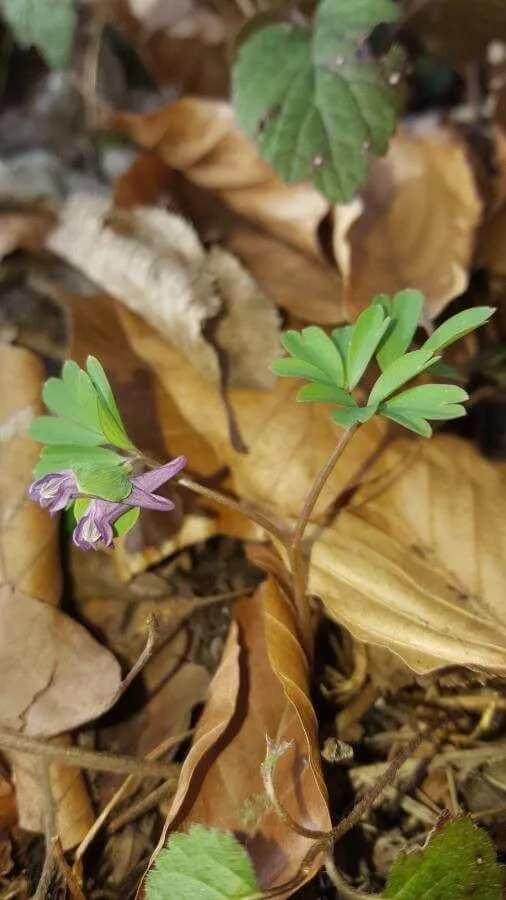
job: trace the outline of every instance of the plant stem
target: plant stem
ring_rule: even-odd
[[[289,535],[287,528],[259,510],[249,504],[243,503],[236,501],[222,493],[206,487],[185,476],[177,478],[178,484],[204,497],[212,502],[222,505],[243,516],[254,522],[276,539],[280,541],[286,546]]]
[[[323,489],[335,466],[358,427],[358,425],[352,425],[344,430],[338,442],[314,481],[300,513],[293,531],[289,551],[290,564],[292,575],[295,601],[300,623],[302,636],[305,644],[307,645],[311,631],[310,626],[310,611],[306,600],[307,582],[307,572],[301,546],[306,528]]]

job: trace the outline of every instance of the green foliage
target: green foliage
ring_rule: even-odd
[[[400,52],[396,48],[378,61],[367,47],[366,40],[377,25],[395,20],[397,12],[394,0],[321,0],[315,14],[311,32],[288,23],[273,24],[258,30],[241,47],[234,75],[234,101],[240,125],[249,136],[255,139],[262,154],[289,184],[308,178],[331,201],[348,202],[365,179],[370,153],[380,155],[386,152],[389,140],[395,129],[398,106]]]
[[[382,896],[394,900],[474,900],[500,900],[502,894],[503,872],[496,860],[496,856],[492,842],[485,831],[477,827],[468,819],[463,818],[449,824],[434,833],[426,847],[417,851],[400,855],[394,865]]]
[[[158,853],[155,866],[147,876],[147,900],[167,900],[172,897],[181,900],[247,900],[261,895],[249,856],[233,835],[219,830],[196,825],[187,834],[179,833],[170,836],[168,847]]]
[[[427,438],[433,433],[427,420],[441,420],[457,418],[466,414],[462,404],[469,396],[457,385],[429,384],[399,390],[428,368],[434,369],[441,364],[436,353],[488,320],[494,311],[491,307],[474,308],[451,317],[436,330],[420,349],[408,351],[423,309],[424,297],[418,291],[406,290],[391,298],[384,295],[377,296],[368,308],[362,312],[354,325],[334,330],[330,337],[320,328],[310,326],[301,332],[289,331],[282,336],[282,344],[291,356],[276,361],[270,368],[279,376],[301,378],[311,382],[299,391],[298,402],[325,402],[338,406],[331,414],[332,420],[345,427],[358,425],[379,414]],[[364,406],[359,406],[352,393],[375,357],[381,371]]]
[[[11,27],[18,42],[25,46],[35,45],[51,68],[58,69],[65,68],[68,64],[76,21],[75,0],[51,0],[48,4],[40,0],[2,0],[2,13]]]

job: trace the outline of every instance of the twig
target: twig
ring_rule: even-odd
[[[52,845],[53,847],[53,853],[61,875],[73,899],[74,900],[87,900],[77,879],[75,874],[66,861],[59,837],[53,839]]]
[[[374,895],[358,891],[348,884],[338,869],[331,853],[325,853],[324,862],[325,868],[330,879],[339,894],[337,895],[345,900],[370,900]]]
[[[277,762],[282,755],[289,750],[293,750],[294,746],[293,742],[284,742],[278,746],[274,741],[267,737],[267,747],[266,756],[261,766],[261,772],[264,788],[268,799],[279,816],[292,831],[302,836],[314,841],[321,839],[329,839],[330,833],[313,829],[309,829],[297,822],[285,808],[278,798],[276,788],[274,782],[274,776]]]
[[[31,900],[47,900],[52,882],[57,872],[57,863],[53,851],[53,840],[57,833],[56,814],[51,785],[49,763],[41,757],[38,761],[38,776],[44,803],[45,856],[43,867],[36,891]]]
[[[116,832],[126,825],[134,821],[158,805],[159,801],[175,790],[175,785],[169,781],[165,781],[129,807],[112,820],[108,827],[108,831],[112,834]]]
[[[73,870],[75,871],[76,864],[80,861],[100,829],[104,824],[112,811],[128,794],[130,789],[135,789],[139,781],[134,774],[130,774],[103,809],[78,847],[75,853]],[[164,754],[164,753],[192,735],[193,728],[183,733],[166,739],[146,755],[146,760],[150,761],[158,758]]]
[[[337,840],[359,823],[362,818],[372,807],[374,803],[383,792],[395,779],[401,767],[427,737],[426,732],[421,732],[409,741],[407,745],[396,754],[386,769],[380,776],[375,784],[356,804],[349,814],[336,826],[332,830],[333,841]]]
[[[158,634],[158,620],[154,614],[150,614],[147,621],[148,629],[148,635],[146,644],[138,659],[130,671],[121,683],[110,705],[114,706],[127,690],[137,676],[142,670],[152,656],[156,645]]]
[[[75,767],[90,770],[115,772],[121,774],[133,774],[145,777],[161,777],[167,779],[172,778],[177,780],[180,766],[173,764],[165,765],[131,757],[99,752],[94,752],[75,747],[63,747],[47,743],[43,741],[6,731],[0,729],[0,747],[21,752],[35,754],[48,761],[59,761]]]

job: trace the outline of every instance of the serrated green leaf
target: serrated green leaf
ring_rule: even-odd
[[[379,342],[383,336],[389,324],[390,320],[385,314],[382,306],[374,303],[362,312],[355,323],[348,346],[346,363],[347,381],[348,390],[355,388],[365,371],[374,354]]]
[[[47,444],[70,444],[97,445],[103,442],[103,436],[92,430],[81,425],[56,416],[41,416],[33,420],[30,424],[28,430],[28,434],[35,440]]]
[[[369,397],[368,403],[377,405],[391,395],[400,387],[433,364],[434,359],[431,350],[420,349],[408,353],[392,362],[374,384]]]
[[[365,179],[370,151],[378,156],[386,151],[389,139],[395,130],[398,104],[398,88],[389,79],[399,64],[399,54],[396,50],[380,61],[361,51],[366,38],[378,24],[396,19],[397,11],[393,0],[322,0],[314,17],[312,38],[305,30],[282,23],[268,26],[254,33],[241,47],[234,75],[234,99],[239,123],[249,136],[257,140],[260,151],[289,184],[309,178],[322,193],[333,201],[348,202]]]
[[[493,843],[486,832],[472,823],[470,819],[462,818],[434,832],[427,845],[419,850],[400,855],[395,862],[382,896],[391,900],[472,900],[500,900],[504,881],[503,869],[497,862]]]
[[[303,387],[299,392],[296,398],[298,402],[321,402],[332,403],[354,408],[356,404],[352,396],[341,388],[335,386],[314,383]]]
[[[113,527],[114,534],[117,536],[121,536],[127,533],[135,526],[140,514],[140,509],[137,507],[133,507],[132,509],[128,510],[115,520]]]
[[[156,858],[155,866],[147,875],[147,900],[167,900],[171,898],[179,900],[247,900],[261,893],[251,862],[246,851],[232,834],[195,824],[187,834],[178,833],[171,835],[167,848],[160,851]]]
[[[60,445],[51,444],[44,447],[41,452],[40,459],[34,470],[34,476],[39,477],[52,472],[60,472],[70,469],[74,470],[75,466],[81,464],[93,464],[118,465],[124,463],[123,458],[115,452],[101,447],[76,445],[78,444]]]
[[[460,404],[469,399],[466,391],[458,385],[428,384],[413,387],[382,403],[379,408],[381,415],[385,409],[390,413],[394,411],[405,411],[412,415],[424,418],[441,420],[456,418],[465,415],[465,409]]]
[[[423,345],[424,349],[431,349],[433,353],[439,352],[462,337],[479,327],[488,321],[495,311],[493,307],[484,306],[468,309],[453,316],[438,327]]]
[[[428,438],[432,436],[433,431],[428,422],[424,419],[411,414],[405,410],[394,410],[390,411],[386,409],[378,411],[381,415],[420,435]]]
[[[334,386],[330,380],[322,371],[312,364],[303,360],[286,357],[278,360],[271,364],[270,369],[273,373],[281,377],[289,377],[304,378],[308,380],[330,385]]]
[[[26,46],[36,46],[51,67],[55,69],[61,69],[68,66],[76,19],[74,0],[51,0],[50,8],[39,0],[2,0],[2,11],[5,18],[11,27],[18,42]]]
[[[73,469],[77,480],[80,492],[92,495],[99,498],[116,502],[126,499],[132,490],[132,485],[123,466],[95,463],[74,465]]]
[[[365,422],[374,416],[377,410],[375,406],[367,406],[365,407],[356,407],[354,408],[344,407],[334,410],[331,415],[331,419],[342,426],[347,427]]]
[[[380,367],[383,371],[406,352],[411,343],[420,319],[425,301],[424,295],[416,290],[408,289],[397,293],[387,305],[384,298],[375,298],[375,302],[380,302],[391,317],[392,321],[385,335],[379,345],[376,356]]]

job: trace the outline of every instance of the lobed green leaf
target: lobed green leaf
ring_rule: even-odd
[[[319,402],[332,403],[350,407],[355,407],[356,403],[351,395],[343,389],[338,387],[325,384],[314,383],[303,387],[298,393],[297,398],[297,402]]]
[[[302,378],[320,383],[327,384],[334,387],[335,386],[329,378],[318,368],[313,364],[300,359],[286,357],[278,360],[271,364],[270,369],[274,374],[283,377],[291,377]]]
[[[42,449],[39,462],[34,470],[34,476],[39,477],[54,472],[60,472],[72,469],[81,464],[90,464],[117,465],[124,464],[124,460],[119,454],[105,448],[94,446],[86,446],[75,444],[48,444]]]
[[[375,302],[381,303],[392,320],[388,329],[379,345],[376,356],[382,372],[406,352],[411,343],[424,307],[425,299],[422,293],[413,289],[407,289],[397,293],[391,300],[383,295],[375,298]]]
[[[92,495],[98,498],[116,502],[126,499],[132,490],[132,485],[123,465],[105,463],[86,463],[73,466],[80,492]]]
[[[467,334],[484,324],[488,321],[495,311],[493,307],[484,306],[468,309],[453,316],[438,327],[423,345],[424,349],[430,349],[433,353],[437,353]]]
[[[31,422],[28,429],[28,434],[35,440],[45,444],[68,444],[97,445],[103,442],[103,436],[95,431],[74,422],[54,416],[41,416]]]
[[[358,318],[352,330],[348,346],[346,362],[347,386],[349,390],[354,389],[360,380],[372,358],[379,343],[390,323],[390,319],[386,316],[382,306],[378,304],[373,304],[364,310]]]
[[[389,365],[375,383],[371,391],[368,403],[377,405],[391,395],[400,387],[432,365],[434,358],[431,350],[419,349],[408,353],[395,360]]]

